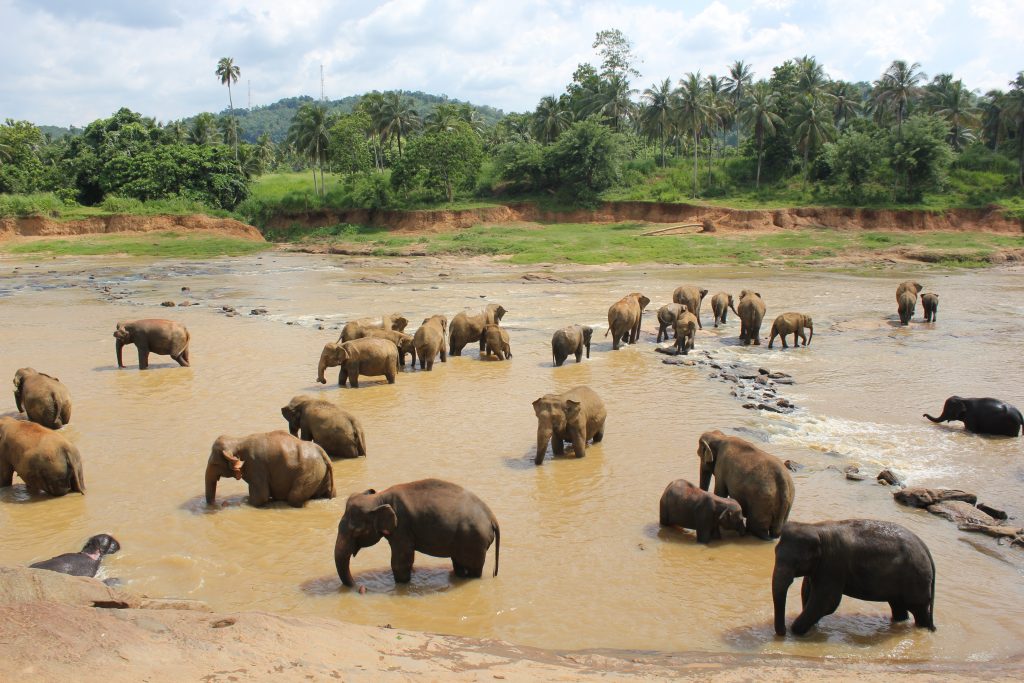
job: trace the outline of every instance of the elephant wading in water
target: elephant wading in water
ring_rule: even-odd
[[[116,539],[106,533],[90,537],[79,553],[67,553],[42,561],[31,564],[29,568],[42,569],[77,576],[94,577],[99,569],[103,556],[116,553],[120,550],[120,546]]]
[[[731,309],[738,316],[734,304],[733,296],[725,292],[719,292],[712,297],[711,304],[714,316],[714,326],[717,328],[720,322],[725,325],[728,310]]]
[[[964,398],[957,396],[951,396],[945,401],[942,413],[937,418],[927,414],[922,415],[933,423],[956,421],[962,421],[967,431],[974,433],[1015,437],[1019,435],[1024,422],[1021,412],[1013,405],[994,398]]]
[[[51,429],[59,429],[70,422],[72,404],[70,394],[67,388],[59,379],[37,371],[32,368],[21,368],[16,373],[14,379],[14,396],[17,409],[25,412],[30,421]]]
[[[319,361],[317,383],[326,384],[325,372],[328,367],[340,366],[338,384],[344,386],[346,376],[351,388],[358,388],[358,379],[359,375],[374,376],[384,375],[389,384],[393,384],[397,375],[398,361],[398,348],[389,340],[374,338],[362,338],[340,344],[330,343],[325,345]]]
[[[220,436],[213,444],[205,473],[205,495],[207,504],[214,505],[219,478],[229,477],[246,481],[249,487],[249,503],[258,508],[271,500],[284,501],[294,507],[302,507],[307,500],[314,498],[333,498],[335,494],[332,464],[324,450],[315,443],[301,440],[282,430],[239,437]]]
[[[924,311],[924,316],[925,322],[937,322],[937,312],[939,301],[939,294],[930,292],[921,295],[921,300]]]
[[[555,332],[551,340],[553,365],[557,367],[562,366],[568,356],[574,354],[577,363],[582,361],[584,349],[589,360],[593,330],[590,326],[572,325],[561,329]]]
[[[86,493],[81,459],[78,449],[61,434],[35,423],[5,417],[0,419],[0,488],[12,486],[15,472],[23,480],[29,493],[44,492],[52,496],[59,497],[71,492]]]
[[[408,324],[408,320],[400,314],[396,313],[392,313],[382,317],[381,319],[365,318],[347,322],[343,328],[339,340],[340,342],[350,341],[367,335],[360,333],[361,330],[373,329],[385,331],[392,331],[403,332],[406,328]]]
[[[447,318],[442,315],[435,315],[423,321],[414,336],[415,354],[419,357],[420,369],[428,371],[432,370],[435,357],[439,356],[442,363],[446,362],[447,352],[445,341],[447,326]]]
[[[749,290],[742,290],[737,310],[737,314],[741,322],[740,339],[744,345],[760,345],[760,328],[767,308],[760,294]]]
[[[452,356],[461,356],[462,351],[467,344],[474,342],[480,342],[480,353],[484,352],[484,341],[482,336],[485,326],[489,324],[498,324],[507,312],[500,304],[488,304],[483,311],[472,315],[464,311],[455,315],[451,322],[449,334],[449,348]]]
[[[923,285],[913,281],[904,281],[898,285],[896,292],[896,299],[898,303],[900,300],[900,296],[905,292],[912,292],[915,297],[922,291]]]
[[[656,314],[659,326],[656,342],[660,343],[664,340],[668,341],[668,330],[673,330],[677,319],[688,310],[685,304],[672,303],[661,306]]]
[[[612,335],[612,350],[617,350],[620,343],[635,343],[639,336],[642,315],[646,306],[650,303],[650,299],[638,292],[634,292],[624,297],[609,308],[608,315],[608,329],[604,336],[608,336],[609,331]]]
[[[796,577],[804,577],[801,590],[802,611],[790,628],[795,635],[803,635],[824,616],[831,614],[838,608],[843,595],[863,600],[890,603],[893,622],[906,621],[913,614],[916,626],[935,630],[934,619],[935,565],[928,548],[920,538],[901,525],[875,520],[854,519],[807,524],[792,522],[785,525],[776,548],[772,585],[776,635],[786,635],[785,611],[787,592]]]
[[[577,459],[585,456],[586,442],[599,443],[603,438],[606,409],[602,400],[593,390],[585,386],[580,386],[561,394],[546,394],[532,403],[538,419],[536,465],[542,465],[549,440],[555,455],[563,455],[565,442],[572,443]]]
[[[900,293],[898,300],[898,313],[901,325],[908,325],[911,321],[915,312],[917,300],[917,294],[910,290]]]
[[[496,324],[488,324],[485,328],[483,333],[484,349],[482,356],[494,355],[499,360],[511,359],[512,355],[510,349],[510,339],[507,331]]]
[[[181,366],[189,367],[189,349],[190,335],[184,325],[173,321],[161,319],[143,319],[126,322],[118,322],[113,336],[116,340],[116,354],[119,369],[125,367],[122,361],[122,350],[125,345],[134,344],[138,350],[139,370],[147,369],[149,354],[168,355]]]
[[[359,422],[355,417],[329,401],[301,395],[292,398],[288,405],[281,408],[282,415],[288,422],[291,435],[298,436],[305,441],[312,441],[324,449],[330,458],[355,458],[367,455],[364,432]]]
[[[715,479],[714,495],[731,498],[739,503],[746,518],[746,531],[765,540],[778,537],[789,515],[795,493],[794,484],[782,461],[741,438],[725,435],[719,430],[704,432],[699,439],[698,454],[700,461],[700,489],[709,490],[712,474]]]
[[[436,479],[426,479],[393,486],[378,493],[373,489],[349,496],[344,514],[339,523],[334,555],[338,575],[344,585],[350,587],[355,585],[350,568],[350,562],[360,549],[375,545],[383,536],[392,548],[391,565],[395,583],[406,583],[410,581],[416,551],[435,557],[451,558],[455,575],[464,578],[478,578],[482,576],[488,548],[495,542],[495,565],[493,575],[497,577],[500,551],[500,529],[494,514],[486,504],[474,494],[455,484]]]
[[[697,318],[693,314],[688,311],[684,311],[675,322],[674,326],[675,340],[675,348],[678,353],[685,355],[694,348],[695,335],[698,328]]]
[[[675,289],[673,293],[673,302],[686,305],[688,311],[692,313],[697,319],[698,328],[702,330],[702,325],[700,319],[700,310],[704,297],[709,293],[707,289],[691,285],[683,285]]]
[[[674,526],[695,530],[698,543],[706,543],[721,538],[721,529],[733,530],[742,535],[745,531],[745,522],[740,505],[734,500],[720,497],[699,488],[684,479],[679,479],[669,484],[662,495],[659,508],[660,512],[659,521],[662,526]]]
[[[416,354],[413,336],[400,331],[366,327],[361,327],[350,334],[351,339],[344,339],[344,334],[339,338],[338,343],[364,338],[377,338],[389,340],[397,346],[399,351],[398,362],[398,367],[404,367],[406,354],[411,354],[411,365],[415,367]]]
[[[782,347],[787,349],[786,335],[793,334],[793,347],[799,346],[798,339],[803,341],[804,346],[808,346],[813,336],[813,322],[811,317],[800,313],[790,312],[779,315],[773,323],[770,334],[768,348],[773,348],[773,343],[776,336],[781,337]],[[809,336],[805,336],[803,331],[806,327],[809,331]]]

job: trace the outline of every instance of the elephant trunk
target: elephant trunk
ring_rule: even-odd
[[[205,477],[205,494],[207,505],[213,505],[215,501],[217,485],[220,475],[216,468],[211,465],[208,465]]]
[[[708,491],[710,486],[713,469],[702,466],[700,470],[700,480],[699,485],[702,490]]]
[[[948,421],[948,417],[944,409],[943,414],[938,417],[934,417],[927,413],[922,416],[926,417],[929,420],[934,423],[939,423],[943,422]]]
[[[353,555],[351,543],[343,536],[339,533],[336,543],[334,555],[336,567],[339,577],[344,585],[348,587],[353,587],[355,583],[350,570],[350,562]]]
[[[118,339],[115,344],[116,348],[116,352],[117,362],[119,368],[123,368],[122,353],[123,348],[126,343]]]
[[[552,436],[552,428],[542,426],[538,428],[537,437],[537,449],[535,461],[536,464],[542,464],[547,448],[549,442]]]
[[[809,334],[808,339],[806,343],[808,345],[810,344],[812,339],[813,339],[813,324],[808,324],[807,327],[809,331]]]
[[[325,371],[329,366],[325,351],[321,356],[319,363],[318,368],[317,382],[321,384],[326,384]]]
[[[773,571],[772,585],[774,609],[774,625],[776,634],[783,637],[786,633],[785,613],[787,594],[789,589],[794,580],[794,576],[792,572],[777,566]]]
[[[591,346],[591,342],[589,340],[585,342],[586,356],[588,360],[590,357]]]

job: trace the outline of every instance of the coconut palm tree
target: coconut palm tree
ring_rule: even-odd
[[[1002,105],[1005,93],[997,88],[987,92],[981,100],[980,106],[981,114],[981,128],[984,144],[994,151],[1001,145],[1005,129],[1002,119]]]
[[[233,109],[233,99],[231,91],[231,84],[238,81],[240,74],[240,68],[233,63],[233,59],[229,57],[223,57],[218,62],[215,74],[220,80],[221,84],[227,85],[229,96],[229,108],[232,118],[234,118]],[[234,142],[234,150],[236,161],[238,158],[237,135]]]
[[[236,149],[236,160],[237,158],[237,150],[240,137],[240,131],[237,119],[233,117],[218,117],[217,124],[222,139],[225,144],[230,144]]]
[[[822,65],[813,57],[805,55],[796,60],[795,64],[797,72],[796,92],[800,95],[811,98],[816,104],[818,100],[829,96],[826,87],[829,81]]]
[[[817,102],[809,93],[802,96],[793,114],[793,120],[798,147],[803,154],[803,162],[804,172],[803,189],[806,190],[809,173],[809,165],[810,153],[817,150],[824,144],[832,139],[832,130],[830,122],[830,116],[821,103]]]
[[[729,68],[729,76],[723,79],[725,90],[731,97],[734,111],[737,116],[736,120],[737,148],[741,144],[740,135],[739,116],[748,91],[753,81],[754,72],[748,64],[741,60],[736,60]]]
[[[706,78],[705,87],[708,106],[708,118],[706,124],[706,137],[708,141],[708,174],[709,184],[713,182],[712,169],[712,163],[716,145],[720,132],[725,130],[732,126],[734,121],[734,110],[730,99],[725,89],[725,79],[712,74]]]
[[[331,122],[326,107],[319,103],[306,103],[299,108],[289,128],[288,135],[288,142],[294,145],[297,152],[310,160],[313,171],[314,187],[315,192],[323,196],[324,192],[324,186],[323,165],[326,160],[329,138],[328,132]],[[320,185],[317,189],[316,174],[318,167],[320,171]]]
[[[773,90],[767,82],[761,80],[750,88],[746,107],[742,113],[741,119],[745,126],[750,129],[754,137],[758,148],[756,180],[756,189],[759,189],[765,137],[773,137],[776,133],[778,126],[783,125],[783,120],[778,113],[778,93]]]
[[[1001,99],[1001,119],[1006,130],[1013,132],[1018,154],[1018,179],[1020,186],[1024,189],[1024,71],[1020,71],[1014,80],[1009,82],[1010,89]]]
[[[532,117],[532,128],[534,138],[543,143],[552,143],[572,124],[572,113],[561,99],[549,95],[541,98]]]
[[[641,98],[645,106],[639,117],[642,129],[649,135],[660,140],[661,152],[661,167],[666,166],[666,157],[665,150],[667,137],[672,127],[675,116],[676,100],[669,77],[665,79],[659,84],[653,84],[642,93]]]
[[[402,155],[402,137],[422,127],[422,120],[411,98],[403,97],[400,92],[394,91],[383,94],[383,107],[381,113],[383,125],[382,129],[385,136],[389,137],[394,135],[397,141],[399,157]]]
[[[628,80],[624,75],[617,73],[611,73],[606,80],[602,80],[597,89],[589,93],[584,99],[582,116],[599,115],[611,123],[614,130],[620,131],[623,122],[632,116],[635,110],[635,106],[631,98],[637,91],[631,88]]]
[[[879,80],[875,81],[873,91],[873,99],[880,110],[888,109],[894,112],[896,116],[898,132],[898,138],[902,141],[902,124],[906,117],[910,107],[920,94],[918,83],[927,76],[920,69],[920,64],[916,62],[909,64],[902,60],[894,60]]]
[[[968,143],[976,139],[973,129],[980,124],[980,111],[976,104],[977,97],[974,92],[968,90],[960,79],[953,80],[952,74],[939,74],[925,89],[925,100],[930,111],[945,120],[949,126],[947,141],[958,152]]]
[[[851,84],[843,81],[838,81],[830,84],[829,92],[833,117],[833,124],[840,129],[846,126],[850,120],[855,119],[861,111],[861,99],[859,91]]]
[[[384,111],[385,107],[383,93],[374,91],[364,95],[356,106],[357,110],[365,112],[371,120],[371,129],[368,133],[374,155],[375,165],[379,172],[384,169],[384,159],[383,146],[386,136]]]
[[[691,134],[693,143],[693,197],[697,198],[697,158],[699,145],[698,139],[708,120],[710,110],[707,102],[705,86],[699,71],[687,73],[680,81],[677,92],[678,102],[677,110],[679,126],[683,131],[687,131]]]
[[[220,136],[218,131],[216,117],[208,112],[204,112],[197,115],[188,131],[188,139],[191,144],[203,146],[213,145],[220,142]]]
[[[425,132],[440,132],[452,130],[460,120],[460,115],[456,104],[445,102],[437,105],[433,111],[425,118],[423,127]]]

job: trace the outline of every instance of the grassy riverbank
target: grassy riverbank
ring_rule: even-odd
[[[221,256],[237,256],[253,254],[273,247],[268,243],[209,233],[160,232],[156,233],[102,235],[71,238],[40,239],[0,245],[0,252],[28,256],[81,256],[122,254],[127,256],[177,258],[211,258]]]

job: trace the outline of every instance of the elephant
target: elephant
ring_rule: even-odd
[[[898,300],[899,301],[898,310],[901,325],[908,325],[910,322],[915,312],[917,300],[917,294],[910,289],[901,293]]]
[[[429,318],[425,319],[414,335],[415,352],[419,359],[421,369],[428,371],[432,370],[435,357],[440,356],[440,361],[445,364],[447,357],[447,351],[445,340],[447,329],[447,318],[442,315],[435,315]]]
[[[390,330],[399,332],[403,332],[407,326],[409,321],[399,313],[391,313],[379,319],[371,318],[365,318],[347,322],[343,328],[339,340],[341,342],[350,341],[354,339],[360,338],[367,335],[360,334],[360,330],[370,329],[385,330]]]
[[[744,345],[760,345],[760,330],[766,308],[765,304],[760,294],[749,290],[742,290],[737,310],[737,314],[741,322],[740,338]]]
[[[684,311],[682,315],[675,321],[674,329],[675,339],[675,347],[677,352],[686,355],[694,348],[695,335],[698,328],[698,324],[696,316],[688,311]]]
[[[63,434],[34,423],[3,416],[0,420],[0,488],[12,486],[15,472],[23,480],[29,493],[44,492],[52,496],[59,497],[71,492],[86,493],[80,452]]]
[[[413,336],[400,331],[369,327],[359,327],[349,335],[350,339],[344,339],[344,332],[339,339],[339,343],[362,338],[377,338],[386,339],[394,343],[398,348],[398,367],[405,367],[405,357],[407,353],[411,355],[411,365],[415,367],[416,354]]]
[[[734,304],[733,296],[725,292],[719,292],[712,297],[711,304],[714,316],[714,324],[717,329],[719,322],[725,324],[729,308],[738,316]]]
[[[313,498],[335,498],[335,490],[332,463],[322,448],[313,442],[301,440],[284,431],[279,430],[263,433],[256,433],[241,437],[219,436],[213,444],[205,473],[205,496],[208,506],[215,503],[217,484],[220,478],[229,477],[245,480],[249,487],[249,503],[258,508],[273,500],[285,501],[293,507],[303,507],[306,501]]]
[[[579,386],[560,394],[547,394],[532,402],[538,419],[536,465],[542,465],[549,440],[555,455],[562,455],[564,451],[563,442],[572,442],[577,459],[585,456],[586,442],[589,440],[596,444],[603,439],[606,411],[605,405],[596,392],[586,386]]]
[[[697,318],[698,329],[702,329],[702,325],[700,319],[700,310],[703,300],[708,293],[707,289],[691,285],[683,285],[675,289],[672,296],[673,302],[686,305],[688,310]]]
[[[811,317],[800,313],[788,312],[778,316],[772,324],[768,347],[769,349],[773,348],[773,343],[776,336],[781,337],[782,347],[787,349],[786,335],[793,334],[793,347],[799,346],[798,339],[803,341],[804,346],[809,345],[813,336],[813,321]],[[803,329],[809,329],[809,336],[805,337]]]
[[[916,626],[935,630],[934,617],[935,565],[927,546],[918,536],[899,524],[869,519],[851,519],[810,524],[789,522],[783,528],[781,537],[775,549],[775,561],[772,579],[775,631],[780,637],[786,634],[785,612],[787,592],[796,577],[804,577],[801,590],[802,611],[790,628],[795,635],[803,635],[824,616],[831,614],[838,608],[843,595],[863,600],[890,603],[893,622],[906,621],[913,614]]]
[[[668,329],[674,329],[676,321],[682,314],[688,310],[686,304],[671,303],[661,306],[656,314],[659,326],[656,342],[660,344],[663,340],[668,341]]]
[[[325,345],[319,361],[317,383],[326,384],[325,371],[328,367],[340,366],[338,384],[344,386],[346,376],[351,388],[358,388],[358,375],[376,376],[384,374],[389,384],[393,384],[397,375],[398,361],[398,349],[395,344],[385,339],[371,338],[363,338],[341,343],[329,343]]]
[[[723,497],[730,497],[739,503],[746,519],[746,531],[765,540],[778,537],[788,517],[794,499],[795,489],[789,473],[781,460],[739,437],[725,435],[719,430],[704,432],[700,437],[698,451],[700,462],[700,489],[709,490],[712,474],[715,478],[714,494]]]
[[[638,340],[642,315],[646,306],[650,303],[650,299],[637,291],[624,297],[609,308],[608,315],[608,329],[604,336],[612,334],[612,350],[618,350],[620,342],[633,344]]]
[[[908,291],[913,293],[916,300],[917,295],[922,291],[923,287],[924,286],[914,281],[904,281],[898,285],[896,292],[896,299],[899,304],[900,298],[903,293]]]
[[[512,355],[510,349],[510,340],[507,331],[496,324],[486,324],[483,334],[484,346],[484,355],[494,355],[500,360],[511,359]]]
[[[116,340],[116,355],[119,369],[125,367],[122,361],[122,350],[125,345],[134,344],[138,352],[140,370],[148,369],[149,354],[168,355],[181,366],[190,367],[189,350],[190,335],[186,327],[178,322],[161,319],[142,319],[133,321],[118,322],[113,336]]]
[[[585,351],[589,360],[593,328],[589,326],[570,325],[555,332],[551,341],[553,365],[557,367],[562,366],[568,356],[574,353],[577,363],[581,362]]]
[[[59,429],[70,422],[72,403],[69,390],[59,379],[27,367],[17,370],[14,379],[14,396],[17,409],[25,412],[30,421],[54,430]]]
[[[349,563],[360,549],[373,546],[384,536],[391,547],[391,566],[395,583],[409,583],[416,551],[435,557],[451,557],[455,575],[464,578],[478,578],[482,576],[487,551],[493,542],[496,549],[493,576],[497,576],[500,551],[500,530],[498,522],[490,508],[477,496],[456,484],[436,479],[426,479],[392,486],[378,493],[372,488],[349,497],[339,524],[334,554],[338,574],[344,586],[355,586]]]
[[[921,295],[921,300],[924,310],[924,316],[925,322],[937,322],[937,313],[939,301],[939,295],[936,293],[931,292]]]
[[[979,434],[996,435],[1016,437],[1021,433],[1021,428],[1024,424],[1024,418],[1021,413],[1015,406],[994,398],[962,398],[958,396],[951,396],[945,402],[941,415],[935,418],[925,412],[923,416],[934,423],[954,421],[962,421],[967,431]]]
[[[704,544],[721,537],[721,529],[733,530],[742,535],[745,531],[745,522],[740,505],[734,500],[720,497],[705,491],[682,478],[670,483],[663,492],[659,506],[660,512],[659,521],[662,526],[675,526],[696,530],[697,542]]]
[[[305,441],[312,441],[322,448],[330,458],[355,458],[367,455],[364,432],[360,423],[355,417],[329,401],[300,395],[292,398],[288,405],[281,408],[282,415],[288,422],[291,435],[298,436]]]
[[[120,545],[116,539],[106,533],[90,537],[79,553],[67,553],[42,561],[31,564],[30,568],[47,570],[75,576],[94,577],[99,569],[103,556],[113,554],[120,550]]]
[[[484,351],[484,344],[482,336],[484,328],[487,324],[498,324],[507,312],[505,308],[498,304],[488,304],[484,310],[472,315],[464,311],[455,315],[451,322],[449,333],[449,348],[452,356],[461,356],[462,351],[467,344],[474,342],[480,342],[480,353]]]

